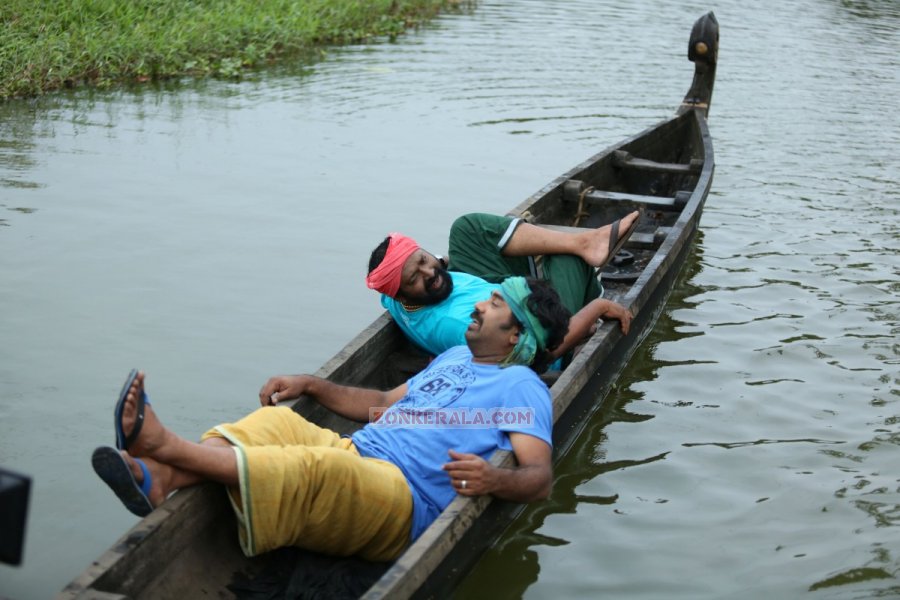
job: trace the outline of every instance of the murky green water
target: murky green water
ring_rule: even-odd
[[[696,249],[667,310],[581,442],[559,468],[552,500],[530,509],[464,584],[459,595],[506,597],[715,598],[864,598],[900,596],[900,413],[898,391],[900,148],[900,8],[894,1],[717,2],[481,1],[472,14],[448,16],[399,42],[336,50],[320,63],[257,75],[242,83],[214,82],[96,94],[87,91],[0,106],[0,464],[35,477],[24,567],[0,566],[0,595],[22,599],[50,597],[135,521],[96,479],[87,460],[94,446],[113,442],[110,406],[130,367],[145,368],[156,410],[179,432],[192,437],[212,422],[236,418],[255,406],[257,389],[271,373],[313,371],[381,311],[362,281],[368,253],[387,231],[401,229],[442,251],[452,218],[471,210],[503,212],[580,160],[670,114],[686,90],[692,71],[683,56],[691,23],[713,8],[723,26],[719,73],[711,117],[718,167]]]

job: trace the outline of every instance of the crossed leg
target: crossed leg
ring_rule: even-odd
[[[141,461],[149,473],[150,491],[136,491],[140,501],[130,505],[134,498],[117,490],[98,470],[98,474],[110,485],[129,510],[141,516],[149,512],[145,498],[154,509],[173,491],[205,480],[226,484],[239,521],[241,547],[249,557],[282,546],[297,546],[335,555],[357,554],[368,560],[393,560],[408,545],[412,516],[412,494],[402,471],[387,461],[361,457],[346,438],[308,422],[288,409],[263,407],[236,423],[225,426],[242,450],[242,467],[249,475],[239,480],[236,447],[221,437],[207,437],[201,444],[187,441],[162,425],[149,404],[145,404],[143,424],[129,451],[120,453],[137,485],[144,481],[144,473],[137,461]],[[142,393],[146,376],[140,372],[125,394],[121,427],[128,438],[137,420],[137,399]],[[277,501],[285,510],[265,510]],[[263,443],[276,436],[285,443]],[[301,421],[309,426],[298,426]]]
[[[579,257],[591,266],[598,267],[608,262],[612,225],[610,224],[594,229],[587,229],[583,232],[574,233],[565,233],[521,222],[501,253],[506,256],[517,256],[571,254]],[[619,236],[627,231],[640,215],[639,211],[633,211],[621,219],[619,226]]]
[[[163,426],[150,405],[146,403],[143,424],[139,435],[128,451],[120,451],[138,484],[143,483],[143,472],[133,457],[141,458],[151,475],[151,487],[148,498],[154,507],[159,506],[169,494],[178,489],[206,481],[212,481],[229,485],[238,485],[237,460],[230,444],[222,438],[209,438],[200,443],[190,442]],[[135,379],[127,393],[126,401],[122,416],[122,426],[127,435],[133,430],[137,415],[137,399],[143,390],[145,375],[142,371]]]

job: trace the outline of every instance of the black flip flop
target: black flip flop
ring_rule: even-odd
[[[128,464],[118,450],[109,446],[97,447],[92,455],[92,466],[97,474],[113,491],[129,511],[138,516],[143,517],[149,514],[154,510],[149,498],[149,494],[152,483],[150,472],[143,461],[137,458],[133,458],[143,472],[143,484],[138,484],[134,477]]]
[[[620,237],[619,230],[622,218],[614,221],[611,226],[611,232],[609,242],[609,252],[606,261],[597,269],[601,269],[611,262],[616,255],[622,248],[637,228],[642,216],[640,211],[638,216],[631,225]]]

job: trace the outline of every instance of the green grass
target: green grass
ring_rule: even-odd
[[[299,55],[324,45],[357,42],[376,36],[394,36],[436,15],[441,8],[459,4],[453,0],[0,0],[0,98],[31,96],[62,88],[88,84],[100,87],[131,81],[145,81],[186,75],[239,77],[244,69],[265,65],[286,57]]]

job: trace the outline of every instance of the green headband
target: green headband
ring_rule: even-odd
[[[532,363],[538,350],[545,350],[548,334],[544,327],[528,308],[526,302],[531,293],[530,289],[524,277],[510,277],[503,281],[499,291],[507,303],[516,319],[522,324],[523,328],[519,335],[519,341],[509,355],[501,362],[501,366],[507,366],[515,364],[528,366]]]

